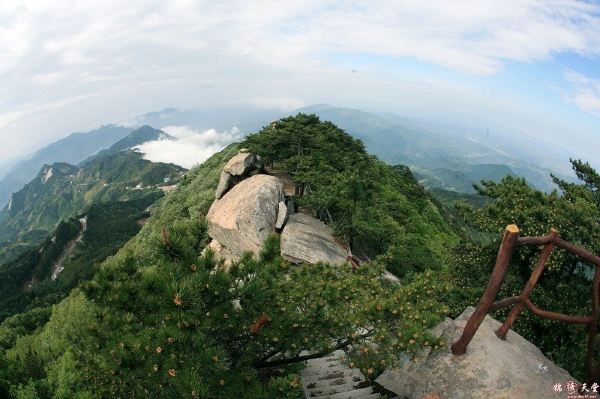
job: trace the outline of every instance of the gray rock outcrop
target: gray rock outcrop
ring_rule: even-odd
[[[216,199],[220,199],[225,193],[233,184],[233,176],[227,172],[226,171],[222,171],[220,176],[220,180],[215,193],[215,197]]]
[[[238,154],[231,158],[225,166],[223,171],[228,173],[233,176],[243,176],[249,174],[253,170],[260,169],[260,162],[257,156],[251,153],[247,152],[239,152]]]
[[[281,182],[275,177],[263,174],[259,174],[241,181],[236,185],[221,198],[214,201],[207,215],[207,220],[209,224],[208,234],[233,253],[239,256],[248,251],[255,253],[259,253],[264,242],[273,229],[276,222],[279,203],[284,200]]]
[[[575,380],[568,372],[557,366],[545,357],[538,348],[513,331],[509,331],[505,340],[501,340],[495,335],[495,331],[501,324],[487,315],[470,344],[464,356],[453,356],[448,346],[459,338],[468,319],[475,308],[469,307],[455,320],[448,319],[435,329],[448,341],[445,350],[428,352],[414,361],[410,361],[400,368],[386,370],[375,382],[403,398],[422,398],[429,394],[433,397],[457,399],[483,399],[496,398],[529,399],[566,398],[566,382]],[[563,392],[555,392],[553,388],[556,383],[562,384]]]
[[[289,216],[289,209],[284,201],[283,201],[279,203],[278,208],[277,220],[275,226],[276,230],[280,230],[283,228],[287,221]]]
[[[335,241],[329,228],[321,221],[305,214],[298,213],[290,215],[281,235],[281,253],[282,257],[294,263],[309,263],[313,264],[321,261],[336,265],[344,263],[347,258],[347,251],[339,244]]]

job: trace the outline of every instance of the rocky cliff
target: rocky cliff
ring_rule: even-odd
[[[450,350],[450,344],[459,338],[467,321],[475,308],[469,307],[455,320],[447,319],[434,330],[437,335],[443,337],[447,344],[444,350],[427,352],[413,361],[406,362],[402,368],[388,368],[376,381],[379,385],[403,398],[474,399],[506,398],[515,399],[533,399],[566,398],[568,394],[568,383],[576,381],[568,372],[557,366],[542,354],[538,348],[510,329],[505,341],[500,339],[494,333],[501,324],[487,315],[469,346],[466,354],[462,356],[454,356]]]
[[[290,183],[290,177],[284,173],[263,169],[260,157],[241,149],[223,168],[215,195],[215,199],[207,215],[210,236],[213,240],[209,247],[216,255],[227,263],[236,260],[246,252],[257,254],[270,234],[281,232],[281,256],[293,263],[308,263],[327,262],[333,264],[345,263],[349,252],[335,240],[329,227],[319,220],[309,215],[296,213],[293,197],[293,190],[284,190]]]

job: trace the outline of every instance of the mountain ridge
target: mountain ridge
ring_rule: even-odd
[[[101,151],[83,161],[81,164],[86,164],[93,161],[95,159],[110,155],[127,150],[132,149],[147,142],[161,140],[175,140],[175,138],[161,130],[152,127],[147,125],[144,125],[132,131],[129,134],[113,144],[108,148]]]
[[[75,132],[36,151],[34,155],[28,159],[19,161],[9,168],[0,182],[0,208],[6,204],[11,194],[19,190],[36,175],[42,166],[56,162],[65,162],[73,164],[77,164],[101,150],[108,147],[128,134],[132,129],[112,124],[108,124],[86,132]]]
[[[13,241],[28,241],[35,242],[43,238],[54,224],[92,203],[140,198],[150,192],[162,192],[159,187],[182,176],[184,169],[172,164],[156,163],[143,159],[142,154],[129,150],[92,159],[80,166],[77,166],[62,162],[44,166],[35,178],[10,198],[9,202],[0,212],[0,242],[9,243]]]

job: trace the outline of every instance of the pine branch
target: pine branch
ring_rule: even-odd
[[[322,357],[334,351],[348,346],[352,342],[349,340],[345,340],[334,347],[314,354],[308,355],[299,356],[285,359],[281,359],[270,362],[264,361],[259,361],[253,366],[256,368],[263,368],[281,366],[304,361],[308,360]]]

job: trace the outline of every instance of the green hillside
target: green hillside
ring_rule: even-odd
[[[132,200],[146,196],[150,192],[160,192],[159,186],[164,184],[165,179],[177,179],[184,170],[177,166],[151,162],[143,159],[141,154],[131,151],[127,151],[96,158],[80,167],[64,163],[58,163],[44,166],[37,176],[21,190],[13,195],[8,204],[0,213],[0,241],[13,246],[15,242],[36,242],[43,238],[59,221],[69,217],[94,203]]]
[[[14,165],[0,181],[0,207],[4,207],[9,200],[11,194],[18,191],[35,176],[44,165],[59,162],[65,162],[75,165],[103,149],[107,148],[131,132],[130,128],[114,125],[104,125],[99,128],[86,132],[74,133],[39,150],[28,160],[21,161]]]
[[[57,303],[67,295],[70,290],[93,275],[97,264],[113,254],[141,229],[141,223],[149,214],[146,209],[161,197],[162,193],[152,192],[139,199],[123,202],[110,202],[91,205],[75,217],[60,222],[57,228],[40,244],[34,245],[13,260],[0,265],[0,322],[7,317],[20,312],[30,312],[37,308],[44,308]],[[73,251],[62,261],[62,271],[56,272],[57,263],[68,248],[69,244],[78,238]],[[79,218],[85,218],[85,232],[83,230]],[[57,273],[56,279],[51,279],[53,273]]]
[[[466,164],[455,166],[455,170],[443,168],[427,168],[415,167],[414,170],[419,181],[427,190],[436,189],[441,189],[465,193],[475,194],[473,185],[483,180],[499,181],[507,175],[516,176],[515,172],[511,168],[506,165],[500,164],[481,164],[473,165]]]
[[[362,351],[353,360],[369,374],[392,361],[399,350],[408,354],[438,342],[424,331],[438,322],[446,308],[431,295],[424,301],[414,294],[437,288],[423,269],[440,267],[456,237],[435,203],[416,182],[407,168],[389,166],[367,154],[362,144],[334,126],[313,116],[301,115],[279,121],[274,128],[268,127],[238,146],[232,145],[184,175],[176,190],[157,203],[141,232],[101,265],[94,277],[53,308],[48,323],[32,333],[32,326],[49,316],[41,311],[7,319],[3,333],[12,337],[4,351],[5,367],[0,367],[0,387],[15,396],[27,393],[35,397],[125,397],[130,398],[239,397],[241,391],[248,398],[300,398],[298,363],[304,351],[320,354],[331,352],[331,347],[349,342],[359,348],[376,336],[379,349],[376,353]],[[279,256],[278,237],[271,238],[258,258],[245,257],[227,271],[221,268],[210,252],[201,253],[207,242],[205,215],[213,199],[222,166],[241,146],[248,147],[304,185],[301,205],[312,208],[318,214],[331,214],[330,223],[341,240],[346,240],[357,254],[380,259],[357,269],[349,265],[334,267],[325,264],[292,266]],[[385,266],[406,277],[401,287],[379,277]]]

